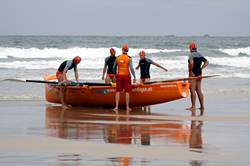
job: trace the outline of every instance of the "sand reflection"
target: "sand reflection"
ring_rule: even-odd
[[[135,110],[129,115],[124,115],[116,116],[109,109],[95,108],[76,108],[69,110],[62,110],[60,106],[48,106],[46,109],[46,131],[49,136],[58,137],[68,139],[81,139],[102,142],[124,144],[153,145],[166,145],[173,144],[186,145],[193,149],[196,148],[202,148],[201,128],[201,124],[196,125],[196,121],[191,121],[191,125],[186,121],[171,121],[154,119],[155,116],[161,116],[161,114],[150,113],[139,110]]]

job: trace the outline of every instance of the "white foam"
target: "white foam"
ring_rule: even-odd
[[[19,61],[20,60],[16,60],[14,61],[0,62],[0,68],[7,68],[16,69],[20,68],[27,69],[57,69],[59,66],[63,61],[64,60],[33,60],[27,61],[23,60]],[[207,57],[210,62],[210,64],[213,64],[227,67],[231,67],[244,68],[248,70],[250,69],[250,57]],[[187,57],[177,57],[179,58],[171,59],[166,59],[152,58],[153,61],[169,69],[174,70],[186,70],[187,68]],[[83,69],[99,69],[103,68],[104,64],[104,58],[96,58],[94,59],[90,58],[88,59],[84,59],[78,66],[78,68]],[[134,58],[133,63],[134,67],[137,66],[139,58]],[[152,64],[152,68],[158,68],[153,65]]]
[[[0,68],[7,69],[3,75],[8,75],[8,69],[17,69],[15,70],[24,69],[31,70],[36,69],[40,70],[45,69],[56,71],[60,64],[66,59],[70,59],[76,55],[80,55],[83,60],[77,67],[81,70],[80,74],[83,73],[83,78],[87,78],[91,80],[95,80],[101,77],[105,57],[109,55],[109,48],[71,48],[67,49],[47,48],[43,49],[33,48],[28,49],[14,48],[6,48],[0,47],[0,58],[8,58],[7,55],[15,57],[14,59],[3,60],[0,59]],[[205,57],[209,60],[210,64],[204,71],[205,74],[221,74],[225,77],[229,77],[250,78],[250,57],[248,56],[233,56],[229,57]],[[151,54],[157,53],[155,54],[157,55],[149,56],[152,60],[161,65],[167,68],[170,72],[166,72],[158,68],[153,65],[151,67],[151,74],[152,78],[158,79],[171,77],[171,78],[187,76],[187,64],[188,56],[158,56],[158,52],[174,52],[179,50],[149,49],[145,49],[146,53]],[[134,68],[138,65],[139,58],[138,54],[141,49],[131,48],[130,53],[133,57],[133,62]],[[117,51],[117,55],[119,55],[121,50],[117,48],[115,48]],[[137,77],[139,75],[139,71],[136,69]],[[10,52],[9,54],[5,54],[2,52]],[[83,54],[76,54],[80,52]],[[21,59],[15,59],[16,58],[23,58]],[[30,58],[36,58],[34,59],[28,59]],[[2,77],[6,79],[6,76]],[[35,59],[40,58],[42,59]]]
[[[65,49],[53,48],[46,48],[42,49],[36,48],[29,48],[25,49],[25,48],[4,47],[0,47],[0,58],[6,58],[10,57],[17,58],[52,58],[63,59],[67,58],[71,59],[75,56],[77,55],[87,59],[87,58],[94,59],[108,56],[109,54],[109,48],[83,48],[77,47]],[[157,53],[168,53],[182,51],[179,49],[157,49],[151,48],[153,49],[144,49],[148,54]],[[137,56],[140,50],[142,50],[143,49],[134,48],[130,48],[129,53],[129,55],[133,56]],[[121,49],[119,48],[115,48],[117,53],[117,55],[121,54]]]
[[[250,69],[250,57],[215,57],[217,58],[213,57],[209,57],[209,61],[213,64],[224,66],[235,67]]]
[[[228,49],[219,49],[219,51],[220,51],[227,54],[231,56],[238,56],[240,54],[245,54],[250,55],[250,47],[245,47],[247,48],[242,48]]]
[[[0,62],[0,68],[13,69],[20,69],[18,68],[25,69],[57,69],[59,66],[63,61],[64,60],[36,60],[26,61],[24,60],[20,61],[16,60],[17,61],[4,62]],[[156,60],[155,62],[167,68],[172,70],[177,69],[185,70],[187,67],[187,60],[182,60],[174,59],[176,60],[168,59]],[[78,66],[79,69],[99,69],[103,68],[104,64],[104,58],[100,58],[98,59],[86,59],[81,62]],[[134,59],[133,61],[133,65],[134,67],[137,66],[138,62],[138,59]],[[158,68],[153,65],[152,64],[152,68]]]

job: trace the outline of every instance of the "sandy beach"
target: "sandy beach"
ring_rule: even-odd
[[[184,109],[190,105],[189,98],[163,104],[151,106],[151,112],[144,112],[139,108],[134,108],[130,115],[126,115],[123,109],[118,117],[113,113],[111,109],[103,108],[93,108],[77,107],[70,110],[62,110],[60,105],[50,104],[43,100],[4,100],[0,101],[1,108],[0,133],[0,156],[2,165],[56,165],[65,164],[76,165],[80,164],[85,165],[165,165],[166,163],[174,165],[248,165],[250,150],[249,136],[250,118],[250,107],[249,103],[250,99],[250,90],[249,79],[229,79],[218,78],[204,80],[204,89],[206,108],[203,116],[199,116],[199,109],[195,115]],[[17,83],[24,87],[23,83]]]
[[[186,1],[168,0],[67,0],[1,0],[0,5],[0,154],[0,166],[143,166],[250,166],[250,23],[250,0],[225,1],[207,0],[190,0]],[[200,84],[204,95],[204,107],[202,102],[201,107],[196,95],[196,105],[192,105],[189,90],[200,92]],[[120,90],[131,91],[130,96],[122,92],[118,95]],[[125,97],[130,99],[130,106],[126,105]],[[195,80],[191,85],[185,81]],[[133,85],[131,90],[129,77]],[[204,112],[198,109],[205,107]],[[145,79],[146,85],[141,84]],[[189,111],[193,107],[196,111]],[[202,95],[198,95],[202,101]]]

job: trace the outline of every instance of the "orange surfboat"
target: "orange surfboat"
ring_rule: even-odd
[[[189,83],[181,81],[176,81],[172,82],[158,82],[150,84],[132,84],[132,91],[130,95],[130,105],[135,107],[138,106],[144,106],[158,104],[168,102],[187,97],[189,93]],[[75,106],[106,106],[111,107],[115,106],[115,86],[82,85],[80,86],[66,86],[67,90],[66,89],[65,99],[66,103]],[[45,94],[47,102],[56,103],[61,103],[59,95],[60,86],[58,86],[51,84],[45,84]],[[125,106],[125,93],[121,93],[119,106]],[[54,81],[56,77],[47,75],[44,78],[45,81]]]

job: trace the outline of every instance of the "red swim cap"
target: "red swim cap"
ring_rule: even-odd
[[[122,49],[123,51],[128,52],[129,49],[128,44],[124,44],[122,47]]]
[[[81,58],[79,56],[75,56],[77,57],[74,57],[73,61],[77,64],[79,64],[81,62]]]
[[[191,42],[189,45],[189,49],[192,50],[197,49],[196,43],[195,42]]]
[[[116,52],[114,48],[110,48],[110,53],[111,55],[115,55]]]

